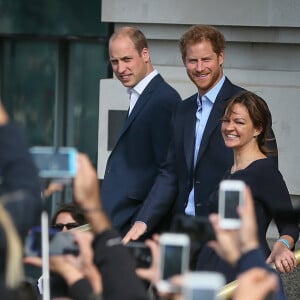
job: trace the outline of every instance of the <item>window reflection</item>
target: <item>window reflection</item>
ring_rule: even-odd
[[[53,132],[55,89],[55,68],[57,56],[56,44],[50,42],[46,43],[33,41],[11,40],[13,41],[6,41],[4,45],[4,55],[5,59],[4,72],[5,76],[3,82],[4,100],[13,119],[23,124],[29,134],[31,144],[40,145],[51,145],[53,142]]]

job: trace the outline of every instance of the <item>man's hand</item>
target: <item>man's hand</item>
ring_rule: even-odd
[[[126,244],[132,240],[136,240],[145,233],[147,229],[147,225],[143,222],[138,221],[136,222],[135,222],[131,229],[128,232],[123,239],[123,243]]]

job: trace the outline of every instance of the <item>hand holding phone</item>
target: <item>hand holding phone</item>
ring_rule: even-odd
[[[220,227],[224,229],[240,229],[241,221],[237,211],[238,206],[242,205],[244,201],[244,193],[246,185],[243,181],[239,180],[224,180],[220,182],[219,197],[219,209],[220,223]]]
[[[190,240],[187,234],[171,233],[165,233],[160,236],[159,242],[160,248],[160,279],[157,285],[157,289],[162,292],[177,292],[178,288],[170,283],[169,279],[173,276],[183,274],[188,271],[189,264],[190,244]]]

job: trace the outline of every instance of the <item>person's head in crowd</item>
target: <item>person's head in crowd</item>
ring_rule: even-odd
[[[196,85],[201,96],[208,92],[212,88],[216,85],[223,75],[223,71],[222,67],[224,60],[225,39],[222,33],[212,26],[204,25],[194,25],[183,34],[179,42],[180,49],[182,58],[187,74],[192,82]]]
[[[56,212],[52,218],[51,225],[54,228],[63,231],[69,230],[85,224],[87,224],[86,220],[83,213],[79,207],[72,203],[67,203],[69,204],[63,204]]]
[[[150,73],[153,71],[153,67],[151,63],[147,40],[143,33],[139,29],[132,27],[122,27],[113,33],[109,41],[109,55],[112,68],[114,73],[124,86],[132,88],[136,85]]]
[[[266,155],[270,152],[266,146],[267,138],[269,135],[268,129],[271,128],[271,114],[265,101],[253,92],[245,91],[231,99],[226,108],[223,120],[222,121],[222,134],[227,147],[234,148],[240,147],[249,142],[256,144],[261,152]],[[234,132],[239,135],[240,139],[233,138],[229,138],[228,134]]]

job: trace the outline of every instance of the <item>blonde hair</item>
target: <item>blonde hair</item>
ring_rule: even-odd
[[[22,244],[16,229],[12,220],[9,214],[0,202],[0,225],[3,229],[6,239],[7,248],[6,249],[6,255],[5,278],[5,283],[7,288],[13,289],[19,286],[24,279],[23,257]]]

